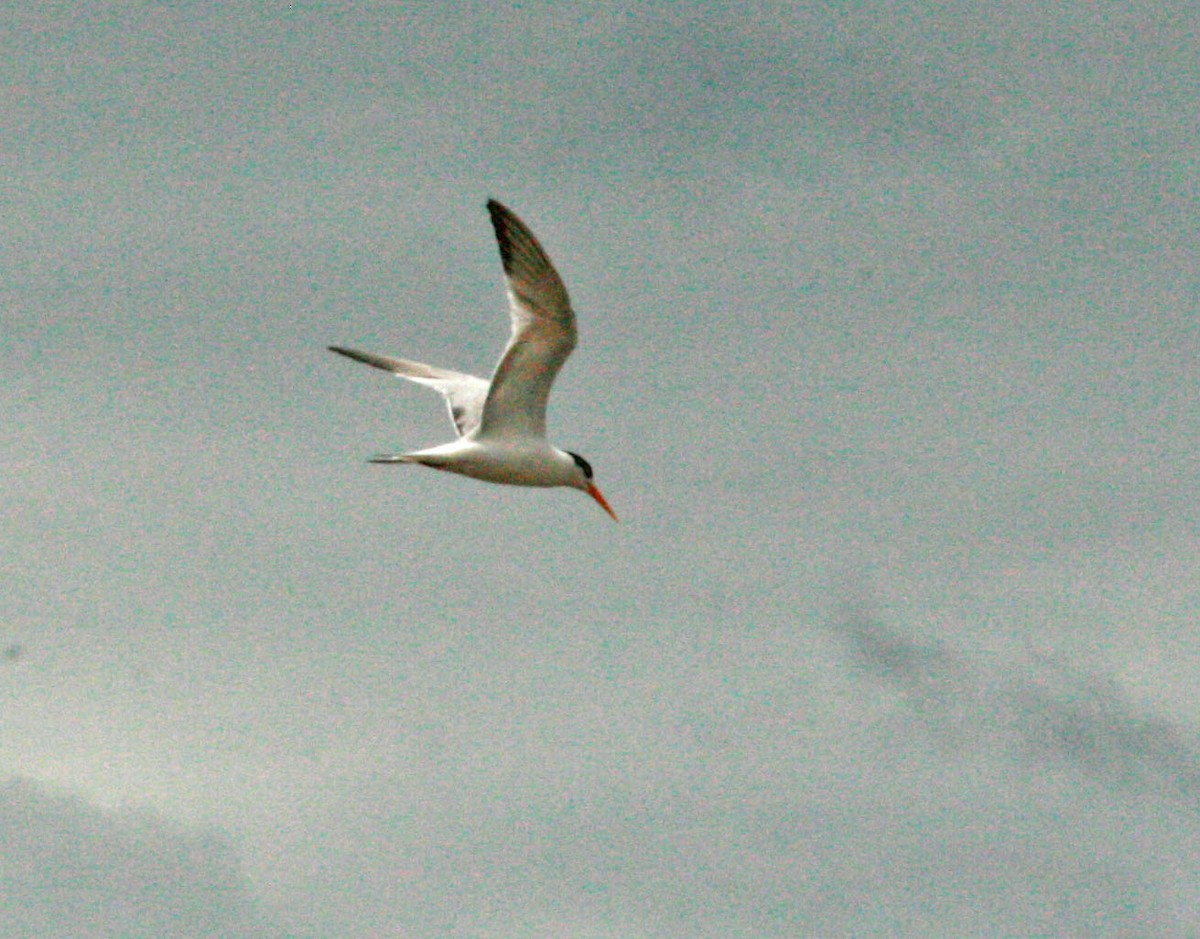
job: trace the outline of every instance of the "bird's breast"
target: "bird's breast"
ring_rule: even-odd
[[[555,450],[548,446],[536,447],[508,445],[461,440],[449,445],[407,455],[412,462],[490,482],[512,485],[547,487],[569,485],[572,477],[571,468],[565,466]]]

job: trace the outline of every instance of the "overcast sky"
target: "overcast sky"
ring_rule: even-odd
[[[1200,9],[1192,2],[724,4],[74,3],[3,4],[2,207],[4,584],[0,612],[0,936],[231,939],[833,937],[1192,937],[1200,935],[1200,195]],[[561,270],[577,310],[581,340],[551,399],[551,440],[588,458],[620,524],[576,491],[503,488],[366,457],[448,441],[451,431],[438,396],[325,352],[332,342],[488,375],[508,333],[501,274],[484,200],[506,202],[533,227]]]

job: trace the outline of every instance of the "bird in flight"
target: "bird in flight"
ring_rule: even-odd
[[[447,444],[407,453],[375,456],[370,462],[418,464],[494,483],[546,487],[567,486],[588,493],[615,521],[617,517],[593,481],[592,467],[582,456],[551,446],[546,439],[546,407],[552,383],[577,342],[575,320],[566,289],[543,248],[528,227],[505,206],[492,199],[487,204],[503,264],[513,332],[490,381],[475,376],[410,361],[331,345],[329,350],[436,390],[445,397],[458,438]]]

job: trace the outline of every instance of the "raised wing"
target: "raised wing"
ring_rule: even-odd
[[[464,436],[472,432],[479,426],[489,385],[486,380],[470,375],[406,360],[368,353],[342,347],[330,346],[330,350],[355,360],[389,372],[434,389],[441,393],[446,400],[452,420],[459,435]]]
[[[576,344],[576,328],[568,294],[551,261],[529,228],[503,205],[491,199],[487,204],[503,262],[512,323],[512,336],[494,372],[484,405],[477,437],[520,437],[545,438],[547,401],[553,381]]]

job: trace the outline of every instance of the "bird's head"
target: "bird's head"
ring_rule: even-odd
[[[616,521],[617,516],[593,481],[593,471],[591,466],[582,456],[566,450],[567,455],[573,460],[575,471],[571,485],[587,493]]]

